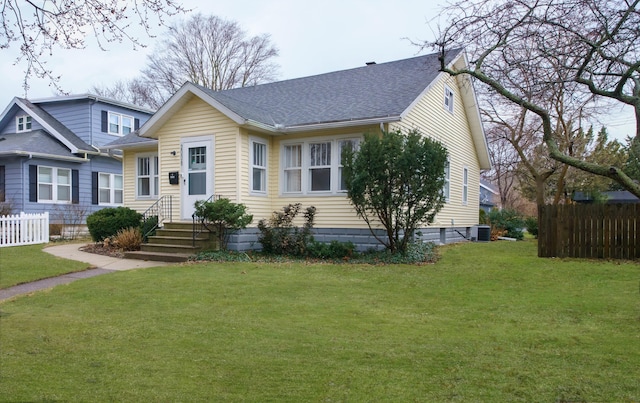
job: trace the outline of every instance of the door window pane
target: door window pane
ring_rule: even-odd
[[[206,169],[206,147],[196,147],[192,148],[189,148],[189,170],[202,170]]]
[[[195,173],[189,173],[189,195],[206,195],[206,172],[199,172]]]

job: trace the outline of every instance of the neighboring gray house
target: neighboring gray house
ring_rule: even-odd
[[[494,208],[499,208],[499,193],[495,186],[487,181],[480,179],[480,209],[481,209],[488,213]]]
[[[30,213],[50,212],[51,222],[82,224],[88,214],[104,207],[123,205],[123,187],[121,155],[101,149],[102,146],[134,131],[152,115],[153,111],[97,96],[87,95],[65,96],[36,100],[14,98],[0,116],[0,203],[14,214],[21,212]]]

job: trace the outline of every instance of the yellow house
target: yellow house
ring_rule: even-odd
[[[253,226],[232,238],[229,245],[233,249],[258,248],[256,223],[291,202],[317,207],[315,237],[318,241],[350,240],[362,248],[378,245],[363,221],[357,217],[342,186],[340,161],[341,147],[347,142],[358,142],[365,132],[416,128],[444,144],[450,156],[446,190],[447,202],[432,225],[422,230],[424,239],[445,242],[460,240],[478,222],[480,170],[490,168],[488,150],[472,85],[465,77],[453,78],[439,71],[438,54],[433,54],[385,63],[370,63],[362,67],[308,77],[222,91],[213,91],[192,83],[186,83],[136,132],[111,143],[109,147],[123,151],[124,205],[142,213],[160,199],[165,205],[171,200],[171,210],[165,209],[164,220],[191,222],[195,201],[218,195],[245,205],[254,217]],[[467,63],[463,50],[453,50],[446,55],[448,63],[461,66]]]

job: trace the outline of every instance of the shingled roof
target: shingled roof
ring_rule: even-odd
[[[52,141],[45,141],[42,146],[51,146],[50,148],[57,149],[58,145],[66,147],[66,154],[72,155],[74,154],[97,153],[97,150],[88,144],[55,118],[39,106],[24,98],[14,97],[12,101],[7,107],[0,117],[0,127],[5,121],[13,116],[11,111],[19,108],[30,116],[41,125],[50,136],[53,137]],[[29,139],[28,136],[23,136],[14,138],[12,141],[19,142],[21,137],[26,143]]]
[[[29,132],[19,133],[12,133],[0,135],[0,155],[21,155],[44,156],[51,158],[78,161],[83,161],[84,159],[71,152],[69,148],[43,130],[34,130]]]
[[[254,121],[269,126],[290,128],[332,122],[371,120],[401,116],[439,74],[440,62],[436,53],[402,60],[378,64],[373,64],[357,68],[301,78],[216,92],[200,86],[201,90],[218,102],[248,121]],[[462,50],[458,49],[447,54],[449,60],[456,57]]]
[[[214,91],[189,82],[185,83],[156,113],[140,130],[140,136],[154,138],[155,131],[160,127],[193,96],[199,97],[240,125],[249,126],[272,134],[303,131],[322,128],[382,123],[399,121],[441,73],[438,53],[432,54],[307,77],[221,91]],[[447,51],[446,62],[450,63],[461,56],[463,49]]]

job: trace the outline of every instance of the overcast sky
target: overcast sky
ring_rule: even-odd
[[[327,0],[310,2],[297,0],[270,0],[266,1],[248,0],[182,0],[183,4],[192,11],[236,21],[249,35],[270,34],[272,42],[279,50],[280,56],[274,61],[280,65],[279,79],[289,79],[362,66],[368,61],[385,62],[412,57],[423,53],[409,41],[433,40],[437,24],[438,1],[414,0]],[[88,93],[94,85],[109,87],[112,82],[134,78],[144,66],[146,55],[153,50],[154,39],[140,37],[149,47],[133,51],[131,44],[110,44],[106,52],[100,50],[95,42],[88,40],[86,50],[58,51],[48,62],[48,67],[61,76],[60,84],[65,91],[74,94]],[[13,64],[17,54],[14,49],[0,51],[0,111],[4,109],[14,96],[26,96],[22,87],[25,66]],[[633,133],[632,116],[628,113],[615,113],[607,124],[610,133],[621,139]],[[31,79],[27,96],[32,99],[50,97],[56,94],[47,81]]]

